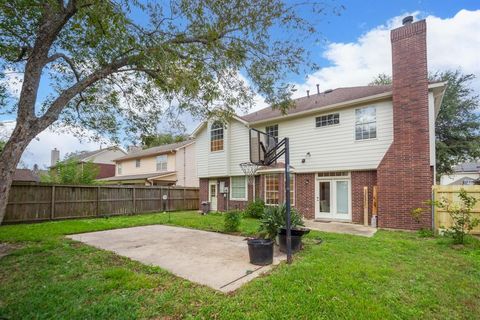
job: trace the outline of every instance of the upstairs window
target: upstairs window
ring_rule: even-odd
[[[156,171],[167,171],[167,155],[160,155],[156,157]]]
[[[117,165],[117,174],[120,175],[122,174],[122,165],[123,164],[119,163]]]
[[[223,125],[219,122],[217,121],[212,124],[211,129],[211,151],[222,151],[224,146],[224,132]]]
[[[247,200],[247,190],[246,177],[244,176],[238,176],[234,177],[231,177],[231,199],[234,200]]]
[[[372,139],[377,137],[376,118],[376,107],[366,107],[360,108],[355,110],[355,140],[363,140]]]
[[[136,159],[135,164],[136,168],[139,168],[141,165],[141,160],[140,159]]]
[[[328,126],[335,125],[339,124],[339,113],[333,113],[335,114],[331,114],[319,116],[315,118],[315,121],[316,127],[323,127]]]
[[[278,138],[278,124],[274,124],[276,125],[267,126],[265,131],[267,134],[276,138]]]

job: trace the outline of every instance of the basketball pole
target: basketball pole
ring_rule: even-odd
[[[289,153],[289,138],[284,138],[285,142],[285,188],[286,210],[286,236],[287,258],[287,264],[291,264],[292,260],[291,243],[291,210],[290,187],[290,167],[289,162],[290,164]]]

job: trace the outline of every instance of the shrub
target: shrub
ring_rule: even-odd
[[[241,221],[241,212],[237,211],[229,211],[224,214],[224,230],[227,232],[235,232],[239,231],[239,229]]]
[[[286,213],[286,209],[285,205],[281,205],[277,206],[266,206],[262,217],[259,232],[262,236],[269,239],[273,239],[278,235],[278,228],[285,227],[286,223],[285,215]],[[291,208],[291,228],[304,225],[302,218],[300,214],[295,208]]]
[[[445,234],[452,237],[455,244],[464,244],[465,236],[469,234],[472,229],[479,224],[479,220],[472,217],[471,212],[478,200],[475,197],[471,196],[462,188],[458,196],[461,202],[454,202],[444,198],[439,201],[432,202],[434,205],[448,212],[453,222],[452,226],[446,230]]]
[[[263,200],[258,198],[254,201],[249,203],[245,209],[244,212],[245,217],[256,218],[258,219],[261,218],[265,209],[265,204]]]

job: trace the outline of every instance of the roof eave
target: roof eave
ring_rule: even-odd
[[[392,91],[388,91],[383,93],[369,96],[351,100],[346,101],[339,103],[333,104],[304,111],[287,115],[273,117],[256,121],[248,122],[251,125],[255,125],[282,119],[298,117],[330,110],[335,109],[347,107],[358,104],[386,99],[392,96]]]

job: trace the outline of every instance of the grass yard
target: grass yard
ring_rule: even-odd
[[[446,238],[421,238],[415,233],[380,231],[372,238],[311,232],[306,240],[306,249],[296,256],[293,265],[281,264],[268,275],[252,281],[231,295],[226,295],[176,277],[160,268],[146,266],[134,261],[63,238],[67,234],[151,224],[168,224],[215,231],[223,230],[223,217],[218,214],[202,216],[192,212],[179,212],[170,214],[154,214],[103,219],[89,219],[6,226],[0,226],[0,241],[22,246],[9,255],[0,259],[0,319],[180,319],[184,318],[219,319],[457,319],[478,319],[480,314],[480,242],[471,238],[466,247],[453,247]],[[253,234],[258,227],[258,221],[246,218],[241,225],[241,234]],[[318,237],[323,238],[323,243],[318,245]]]

